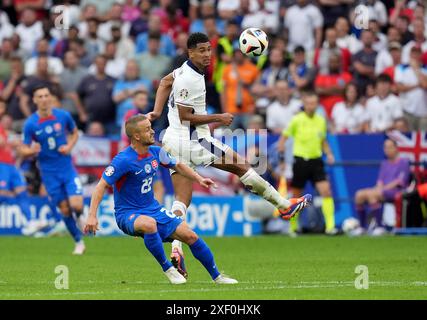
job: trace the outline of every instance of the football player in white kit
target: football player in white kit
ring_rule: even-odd
[[[278,208],[282,218],[289,219],[311,203],[312,197],[309,193],[299,198],[285,199],[251,167],[249,163],[229,147],[211,136],[208,124],[215,122],[228,127],[232,122],[234,115],[227,113],[207,115],[206,106],[206,93],[204,71],[211,61],[211,45],[207,36],[202,33],[194,33],[189,36],[187,44],[189,59],[182,66],[163,78],[160,83],[156,95],[154,110],[146,115],[152,121],[159,117],[168,98],[168,115],[169,125],[162,140],[163,148],[180,161],[194,168],[199,165],[210,166],[238,175],[242,183],[252,192],[262,197]],[[192,194],[192,181],[185,177],[171,171],[171,176],[175,193],[175,198],[171,211],[177,215],[185,217],[186,211],[191,202]],[[172,246],[172,262],[183,275],[187,277],[180,241],[173,241]]]

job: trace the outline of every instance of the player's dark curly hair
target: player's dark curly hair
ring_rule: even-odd
[[[209,42],[209,39],[207,35],[203,33],[197,32],[196,33],[192,33],[188,38],[187,43],[187,48],[189,49],[193,49],[197,47],[197,44]]]

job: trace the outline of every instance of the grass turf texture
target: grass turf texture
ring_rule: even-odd
[[[213,284],[204,268],[192,256],[188,248],[184,248],[189,276],[187,284],[178,286],[169,284],[161,269],[146,249],[141,239],[121,237],[86,238],[87,253],[83,256],[72,256],[73,243],[70,238],[48,238],[0,237],[0,299],[246,299],[427,299],[427,237],[402,237],[358,238],[315,236],[302,236],[294,239],[280,236],[260,236],[248,238],[233,237],[217,238],[204,238],[214,253],[219,269],[239,280],[240,284],[232,286],[221,286]],[[53,271],[57,265],[66,265],[69,269],[69,290],[55,290],[55,279],[58,275]],[[369,290],[355,290],[354,282],[357,276],[355,269],[357,265],[366,265],[369,269]],[[171,245],[164,245],[168,255]]]

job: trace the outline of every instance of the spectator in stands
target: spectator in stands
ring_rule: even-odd
[[[396,119],[394,125],[394,129],[402,133],[407,133],[411,131],[409,125],[409,123],[407,119],[403,117]]]
[[[71,40],[69,44],[70,48],[71,51],[75,52],[79,60],[81,65],[86,68],[89,68],[92,63],[91,57],[90,56],[86,50],[85,45],[85,43],[83,39],[74,39],[76,40]]]
[[[332,111],[330,127],[330,132],[334,134],[355,134],[363,132],[364,127],[367,120],[365,108],[359,103],[359,96],[357,91],[357,87],[352,83],[350,83],[345,86],[344,101],[338,102],[333,106]]]
[[[253,86],[252,91],[257,97],[256,106],[259,108],[265,108],[269,104],[270,100],[275,97],[275,85],[278,80],[286,80],[288,77],[288,70],[285,66],[284,61],[284,55],[283,51],[278,48],[273,48],[269,53],[269,63],[268,67],[263,70],[260,75],[255,85]]]
[[[341,65],[340,69],[345,72],[348,72],[351,58],[351,55],[349,50],[338,47],[336,42],[337,38],[337,31],[333,28],[328,28],[325,32],[325,40],[321,48],[317,48],[315,52],[314,59],[314,65],[319,73],[326,74],[330,72],[329,67],[329,59],[331,55],[337,55],[340,57]]]
[[[26,61],[25,66],[25,74],[28,76],[34,75],[36,72],[36,67],[39,56],[46,56],[48,61],[48,67],[49,73],[53,75],[58,76],[62,73],[64,67],[62,61],[58,58],[50,55],[49,50],[49,41],[45,38],[41,38],[37,43],[36,52],[33,57]]]
[[[425,35],[425,25],[423,20],[421,19],[416,19],[412,22],[414,39],[413,40],[408,42],[403,48],[402,53],[402,63],[407,64],[409,64],[410,60],[410,56],[411,50],[414,47],[418,48],[423,52],[421,53],[427,52],[427,39]]]
[[[323,21],[323,17],[320,11],[316,6],[309,4],[307,0],[297,0],[295,5],[291,6],[286,12],[284,20],[284,25],[289,34],[288,39],[288,50],[293,51],[298,46],[303,46],[305,49],[309,57],[312,57],[315,49],[321,46]]]
[[[137,19],[132,22],[131,27],[129,32],[129,36],[135,41],[138,35],[144,33],[148,31],[148,21],[150,13],[151,7],[151,1],[149,0],[141,0],[139,3],[139,7],[140,15]]]
[[[23,10],[20,20],[20,24],[16,28],[15,33],[19,36],[20,40],[20,47],[25,50],[27,54],[31,54],[35,48],[36,42],[43,37],[43,32],[42,25],[41,21],[37,20],[36,12],[32,9],[28,8]]]
[[[369,19],[372,20],[378,21],[379,27],[384,27],[387,25],[388,17],[387,11],[385,6],[383,2],[382,1],[374,0],[368,0],[362,2],[367,6],[369,14]]]
[[[79,23],[78,24],[79,34],[82,38],[86,38],[88,35],[89,24],[89,20],[94,19],[98,19],[98,14],[97,9],[95,5],[88,4],[84,6],[81,5],[81,19]]]
[[[4,81],[8,78],[9,78],[11,73],[10,60],[13,55],[13,47],[11,39],[7,38],[4,38],[1,44],[0,53],[0,82]]]
[[[99,25],[99,31],[98,33],[100,38],[105,41],[108,42],[112,40],[112,27],[117,26],[119,27],[123,36],[128,36],[130,28],[130,23],[122,20],[123,6],[120,2],[115,2],[111,7],[108,12],[108,17],[105,22]]]
[[[107,58],[103,55],[98,55],[95,60],[96,71],[96,75],[88,75],[82,80],[77,89],[77,92],[87,115],[88,115],[88,122],[99,121],[105,125],[107,133],[114,134],[118,131],[114,121],[116,112],[114,102],[112,99],[112,91],[116,80],[105,73]]]
[[[93,121],[95,122],[90,122],[87,126],[87,128],[85,134],[89,136],[96,137],[104,137],[106,136],[105,129],[102,123],[97,121]]]
[[[133,102],[133,98],[135,93],[142,90],[145,92],[151,92],[152,87],[150,79],[140,78],[140,71],[138,63],[134,60],[129,60],[126,66],[126,70],[124,78],[117,80],[114,86],[112,96],[113,94],[113,99],[117,106],[116,122],[117,126],[122,127],[125,121],[124,117],[127,112],[134,107]]]
[[[377,20],[370,20],[368,25],[369,31],[370,29],[373,33],[375,38],[372,47],[376,52],[379,52],[387,48],[387,37],[386,35],[382,33]]]
[[[116,55],[117,49],[116,42],[111,41],[106,44],[104,55],[107,59],[107,63],[105,72],[109,76],[116,79],[123,77],[126,67],[126,60],[123,58],[121,58]],[[93,63],[89,68],[89,73],[96,74],[96,67]]]
[[[390,53],[392,60],[392,65],[391,65],[384,69],[382,73],[388,75],[389,75],[392,80],[392,92],[397,95],[398,93],[397,85],[395,82],[395,71],[398,65],[400,65],[401,61],[401,44],[398,42],[391,42],[389,46]]]
[[[140,68],[140,76],[144,78],[149,79],[152,83],[153,88],[156,89],[160,80],[166,73],[171,62],[171,58],[167,56],[160,53],[161,35],[157,32],[150,32],[149,36],[148,47],[148,51],[136,56],[136,59],[139,64]]]
[[[224,68],[227,64],[231,63],[233,56],[233,50],[239,46],[238,41],[240,28],[236,20],[229,20],[227,23],[225,35],[219,39],[216,52],[216,62],[214,71],[213,78],[217,92],[220,93],[223,89],[223,85],[222,81]]]
[[[319,74],[316,78],[314,83],[316,92],[319,96],[321,105],[323,106],[329,119],[331,117],[332,109],[335,104],[344,100],[344,91],[347,84],[351,81],[352,77],[348,72],[342,72],[341,69],[342,64],[340,56],[334,53],[329,56],[329,73]]]
[[[377,77],[375,91],[376,89],[376,95],[368,100],[366,106],[367,122],[365,128],[365,132],[384,132],[388,130],[393,129],[394,121],[403,116],[402,107],[398,97],[391,93],[392,79],[387,75],[383,74]]]
[[[85,49],[88,55],[90,60],[93,61],[97,55],[103,52],[104,52],[105,46],[105,42],[98,37],[98,33],[99,21],[96,17],[94,17],[87,20],[88,32],[86,37],[84,37],[85,41]]]
[[[356,54],[359,51],[364,47],[360,40],[359,41],[355,35],[349,34],[350,29],[350,25],[348,19],[344,17],[339,17],[336,21],[335,25],[335,29],[337,33],[337,43],[338,47],[349,50],[352,55]]]
[[[149,18],[148,25],[148,31],[144,33],[138,35],[136,39],[136,54],[146,53],[149,49],[149,34],[160,34],[160,42],[159,53],[166,56],[171,57],[175,57],[175,47],[171,37],[166,34],[161,34],[161,26],[161,19],[158,15],[151,14]]]
[[[20,57],[13,57],[10,59],[10,63],[11,71],[10,76],[4,83],[4,87],[0,94],[1,99],[7,103],[7,107],[6,111],[8,115],[12,116],[14,123],[13,128],[20,132],[25,119],[25,115],[21,109],[20,101],[23,94],[22,86],[26,81],[26,77],[24,74],[24,68]]]
[[[379,52],[375,60],[375,74],[378,75],[382,73],[384,69],[389,67],[393,65],[393,58],[390,51],[397,49],[399,49],[400,52],[402,47],[400,43],[400,36],[396,28],[390,27],[388,33],[387,32],[388,38],[388,42],[387,47]]]
[[[79,30],[76,26],[72,25],[68,31],[67,37],[65,37],[57,42],[53,51],[53,55],[58,58],[63,59],[65,55],[65,54],[70,48],[70,42],[74,40],[79,39]]]
[[[217,3],[217,8],[219,16],[224,20],[229,20],[235,18],[240,9],[241,1],[239,0],[219,0]],[[249,0],[250,5],[249,10],[250,12],[254,12],[258,9],[256,0]]]
[[[387,139],[384,143],[384,152],[387,159],[382,162],[375,187],[358,190],[355,195],[355,199],[356,211],[362,227],[354,231],[354,235],[359,235],[365,233],[368,228],[368,216],[371,215],[375,218],[376,226],[371,235],[381,235],[385,233],[382,222],[382,203],[387,202],[393,202],[396,196],[408,186],[410,171],[409,160],[399,157],[399,153],[397,143],[391,139]]]
[[[188,34],[184,32],[180,32],[178,36],[177,35],[176,46],[176,56],[172,59],[171,64],[168,70],[171,72],[177,68],[181,67],[182,64],[188,59],[187,46]],[[208,80],[210,79],[205,79]]]
[[[132,22],[136,20],[140,17],[140,10],[137,5],[137,1],[131,0],[127,0],[125,1],[124,2],[122,16],[121,15],[122,20],[128,22]]]
[[[251,87],[255,82],[259,75],[259,71],[255,65],[238,49],[234,49],[233,58],[231,63],[225,66],[223,74],[223,79],[224,89],[221,95],[221,99],[222,109],[224,113],[230,113],[234,115],[234,120],[230,127],[232,129],[241,128],[246,129],[248,124],[249,117],[254,113],[255,107],[255,103],[250,91]]]
[[[95,0],[81,0],[80,3],[80,8],[84,8],[90,5],[94,7],[97,14],[98,15],[104,19],[108,18],[108,14],[112,6],[118,0],[101,0],[103,1]]]
[[[402,64],[396,67],[395,72],[395,80],[400,99],[405,113],[405,117],[409,120],[411,130],[422,130],[427,128],[427,67],[422,66],[422,51],[417,47],[412,47],[410,54],[410,58],[409,65]]]
[[[0,10],[0,26],[1,24],[0,33],[0,43],[2,43],[5,38],[11,38],[15,30],[14,26],[10,22],[8,15],[1,9]]]
[[[75,52],[70,50],[65,53],[64,60],[64,69],[60,76],[60,83],[62,90],[63,88],[64,97],[61,102],[62,108],[70,112],[73,117],[76,121],[80,128],[83,124],[87,122],[88,118],[85,109],[82,105],[77,93],[77,89],[84,77],[88,74],[87,69],[80,65],[78,56]]]
[[[332,235],[338,233],[335,227],[334,204],[330,185],[325,172],[322,157],[324,151],[326,154],[328,164],[333,164],[335,160],[326,138],[327,130],[327,124],[324,118],[315,113],[319,103],[317,95],[311,92],[305,92],[302,98],[304,110],[293,117],[288,127],[283,132],[278,143],[278,152],[285,152],[285,142],[292,137],[294,141],[293,154],[294,154],[293,177],[291,182],[292,196],[297,197],[301,196],[307,182],[311,181],[322,198],[322,211],[325,219],[326,233]]]
[[[125,124],[127,120],[131,117],[140,113],[143,114],[147,113],[147,109],[149,100],[149,95],[147,91],[143,89],[138,89],[132,93],[132,108],[128,110],[124,116],[121,124],[122,132],[121,136],[121,140],[124,146],[127,146],[131,143],[125,131]]]
[[[279,27],[279,15],[277,11],[272,11],[266,7],[266,0],[257,0],[258,4],[258,9],[244,16],[243,20],[241,24],[242,29],[253,27],[261,28],[261,29],[269,34],[277,34]]]
[[[29,117],[37,109],[32,99],[33,91],[35,87],[42,86],[47,86],[50,88],[52,88],[59,83],[59,78],[50,73],[48,67],[48,56],[40,56],[37,61],[36,69],[36,73],[33,75],[28,77],[27,80],[21,83],[23,92],[20,97],[20,105],[21,111],[25,117]]]
[[[206,18],[213,18],[213,23],[220,34],[223,34],[225,31],[225,20],[219,18],[215,18],[215,0],[203,0],[199,1],[198,0],[194,1],[190,1],[190,17],[191,21],[189,33],[201,32],[209,35],[204,24]],[[200,12],[198,15],[198,11]]]
[[[124,59],[126,60],[133,59],[135,55],[135,45],[133,41],[127,36],[128,35],[124,36],[122,34],[119,26],[113,25],[111,28],[112,40],[116,45],[116,57],[120,59]]]
[[[340,17],[348,16],[349,12],[349,8],[353,0],[347,1],[349,0],[332,0],[334,1],[326,0],[319,0],[318,3],[323,16],[325,20],[324,25],[327,27],[332,27]]]
[[[352,56],[352,61],[354,78],[360,94],[364,95],[369,84],[373,83],[375,74],[375,60],[378,53],[372,48],[375,38],[374,33],[370,30],[364,30],[361,36],[361,40],[363,44],[364,48]]]
[[[162,28],[161,30],[163,34],[168,34],[172,39],[175,42],[179,33],[184,32],[188,33],[190,24],[187,18],[183,16],[181,10],[177,9],[176,5],[174,3],[170,3],[166,8],[167,15],[162,18]]]
[[[18,56],[24,61],[31,57],[30,53],[25,50],[21,47],[21,43],[20,36],[16,33],[14,33],[11,38],[13,47],[14,55]]]
[[[401,36],[401,43],[403,47],[405,45],[414,39],[414,35],[409,31],[409,25],[410,21],[408,17],[404,15],[400,15],[396,20],[395,24],[393,24],[397,29],[399,32]]]
[[[294,51],[294,56],[292,61],[289,66],[289,77],[288,79],[289,87],[298,91],[313,87],[312,86],[316,73],[314,69],[309,67],[306,62],[305,49],[301,46],[297,46]]]
[[[301,110],[302,104],[300,100],[293,97],[292,92],[287,82],[283,80],[278,80],[275,85],[274,90],[274,94],[275,100],[267,107],[266,116],[266,123],[267,127],[272,133],[277,134],[281,134],[287,127],[289,123],[293,116]]]

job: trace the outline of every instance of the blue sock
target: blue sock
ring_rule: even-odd
[[[63,219],[66,226],[68,230],[72,236],[75,242],[79,242],[80,241],[82,237],[82,233],[81,232],[78,228],[76,224],[76,222],[72,216],[63,216]]]
[[[60,222],[62,219],[62,215],[57,209],[56,205],[55,205],[49,201],[49,204],[48,204],[52,214],[52,216],[55,220],[56,222]]]
[[[220,274],[216,267],[213,255],[210,249],[204,241],[200,238],[196,241],[196,242],[189,246],[194,257],[199,260],[209,273],[213,279],[217,278]]]
[[[18,202],[23,213],[27,219],[27,221],[30,221],[32,219],[31,215],[29,199],[26,191],[23,191],[15,196]]]
[[[153,233],[149,234],[144,234],[144,242],[146,247],[159,263],[164,271],[168,270],[172,265],[172,264],[166,257],[163,246],[162,241],[158,232]]]

